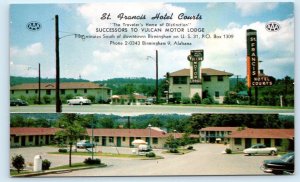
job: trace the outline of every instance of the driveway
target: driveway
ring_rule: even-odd
[[[101,160],[108,165],[108,167],[77,171],[60,174],[50,174],[46,176],[135,176],[168,175],[262,175],[260,174],[266,175],[259,168],[263,160],[276,158],[276,156],[246,156],[242,154],[222,154],[222,152],[226,147],[221,144],[195,144],[194,147],[197,150],[184,155],[162,154],[162,150],[156,150],[155,153],[159,155],[163,155],[166,159],[156,160],[142,160],[122,158],[116,158],[102,157]],[[57,148],[51,147],[31,147],[33,148],[11,149],[11,155],[20,152],[26,159],[33,159],[34,155],[41,154],[43,158],[46,158],[52,162],[53,166],[68,164],[68,155],[63,156],[59,155],[50,155],[45,152],[48,151],[57,151]],[[118,151],[113,147],[101,147],[96,150],[115,152]],[[72,158],[73,162],[82,162],[86,156],[73,156]],[[118,148],[119,152],[124,153],[131,153],[131,148]]]

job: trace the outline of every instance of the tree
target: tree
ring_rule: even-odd
[[[13,156],[11,160],[12,160],[12,164],[14,168],[16,168],[18,173],[25,168],[25,160],[22,155],[16,155],[14,156]]]
[[[55,134],[57,138],[63,138],[68,140],[69,144],[69,165],[71,168],[72,164],[72,147],[74,143],[75,142],[80,138],[84,136],[86,131],[84,127],[82,125],[83,121],[81,117],[79,115],[73,113],[69,114],[63,114],[61,118],[60,117],[57,123],[58,127],[63,128]]]
[[[173,135],[169,135],[166,140],[166,143],[165,143],[169,148],[171,150],[177,149],[179,145],[178,141],[175,139]]]

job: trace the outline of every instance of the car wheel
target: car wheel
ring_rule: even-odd
[[[276,153],[275,151],[271,151],[270,154],[271,155],[273,156],[277,154]]]
[[[83,103],[81,102],[78,104],[83,105]]]

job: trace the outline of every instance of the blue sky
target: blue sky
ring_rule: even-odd
[[[95,27],[112,27],[111,22],[122,22],[115,19],[110,22],[103,22],[99,20],[101,13],[108,12],[114,14],[123,12],[129,15],[139,14],[143,13],[149,16],[159,12],[173,12],[177,14],[181,12],[191,15],[200,13],[204,19],[197,21],[191,21],[191,27],[205,27],[205,33],[222,35],[227,33],[235,35],[233,39],[227,40],[203,39],[183,40],[192,42],[192,46],[111,46],[108,39],[92,39],[86,40],[76,39],[71,35],[60,40],[61,77],[78,78],[80,74],[82,78],[92,80],[101,80],[118,77],[146,77],[151,78],[155,77],[154,61],[146,60],[147,56],[155,57],[155,50],[159,50],[159,75],[161,79],[166,72],[172,72],[184,68],[188,68],[189,64],[186,58],[190,49],[204,49],[204,60],[201,66],[227,71],[243,77],[246,75],[246,52],[245,31],[249,28],[257,29],[258,35],[258,56],[261,61],[260,67],[267,74],[279,78],[286,76],[294,77],[294,20],[293,3],[182,3],[120,4],[30,4],[26,5],[19,4],[11,5],[10,12],[10,74],[16,76],[37,76],[37,65],[41,62],[42,77],[55,78],[54,21],[54,15],[59,14],[60,37],[74,33],[87,34],[95,34]],[[279,32],[267,32],[264,27],[269,21],[276,21],[282,26]],[[42,29],[34,32],[26,29],[26,24],[31,21],[39,21],[42,25]],[[136,23],[145,23],[145,20],[137,20]]]

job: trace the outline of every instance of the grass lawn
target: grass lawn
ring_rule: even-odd
[[[124,158],[141,159],[163,159],[163,157],[159,156],[152,157],[150,158],[143,155],[129,154],[122,154],[108,153],[96,152],[95,151],[94,156],[101,157],[109,157]],[[91,157],[92,154],[89,152],[72,152],[72,155],[87,156]],[[69,153],[52,152],[47,153],[50,154],[65,155],[69,155]]]
[[[11,169],[10,171],[10,175],[16,177],[28,174],[28,175],[30,174],[34,175],[35,174],[40,174],[42,175],[44,173],[51,173],[51,171],[64,170],[73,169],[81,169],[93,167],[105,167],[108,165],[104,164],[105,163],[91,165],[83,163],[72,163],[72,166],[70,167],[67,165],[59,166],[51,168],[48,170],[44,171],[36,172],[25,170],[20,171],[20,173],[16,172],[18,171],[16,170]]]
[[[191,150],[179,148],[178,150],[177,148],[178,152],[179,153],[172,153],[168,150],[161,153],[164,153],[173,154],[178,155],[182,155],[195,151],[194,149]]]

